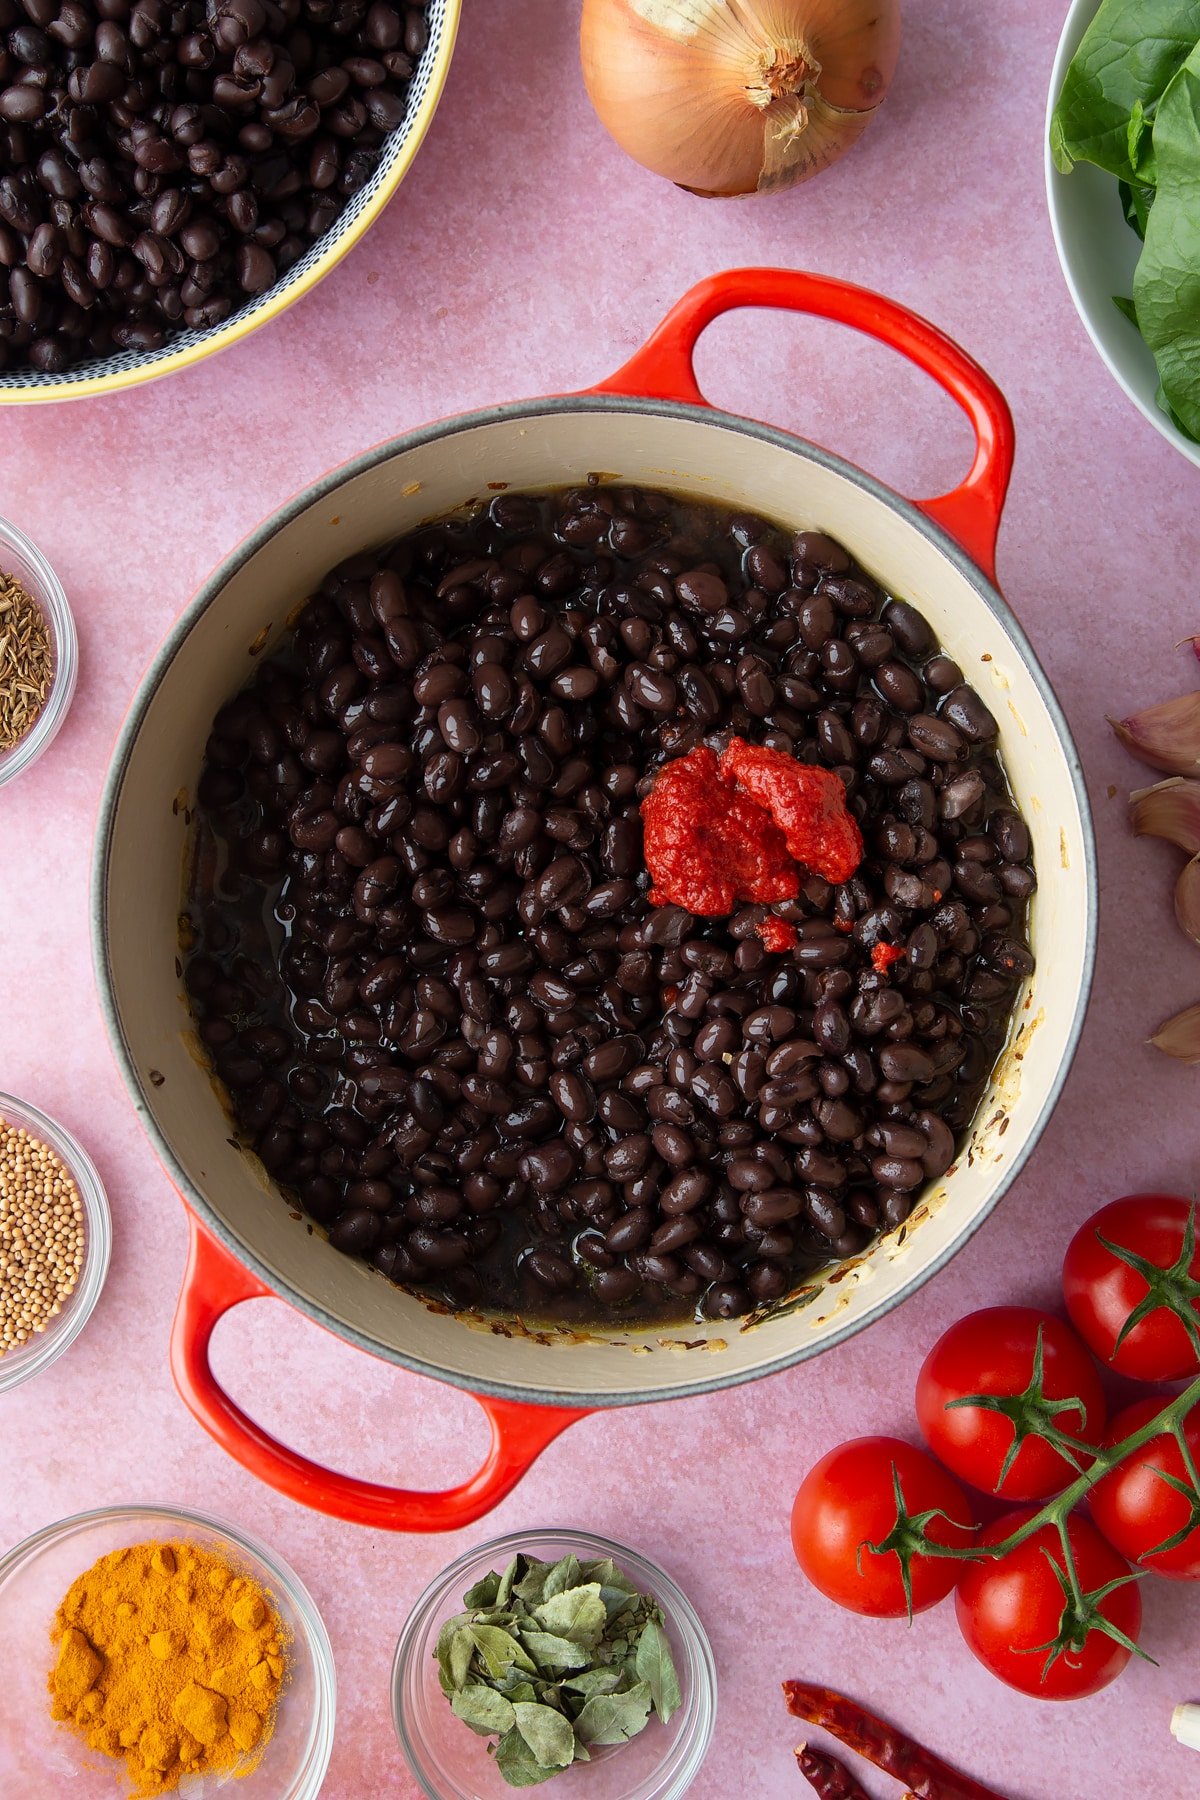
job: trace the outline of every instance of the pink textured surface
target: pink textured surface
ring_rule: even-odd
[[[591,117],[576,69],[574,2],[468,0],[458,55],[428,145],[382,223],[317,293],[243,346],[179,377],[114,401],[5,413],[2,508],[44,548],[72,598],[82,639],[82,680],[71,718],[49,755],[0,799],[0,1083],[56,1114],[89,1145],[109,1186],[117,1233],[112,1275],[93,1322],[63,1362],[1,1403],[0,1545],[79,1508],[140,1498],[207,1507],[264,1534],[295,1566],[322,1606],[337,1654],[341,1708],[328,1800],[415,1793],[388,1717],[388,1660],[407,1609],[428,1578],[468,1543],[527,1524],[570,1523],[623,1538],[664,1562],[689,1591],[711,1629],[722,1683],[716,1740],[695,1800],[798,1793],[777,1681],[788,1673],[826,1680],[876,1703],[1016,1800],[1194,1793],[1200,1767],[1168,1737],[1170,1707],[1194,1686],[1195,1600],[1184,1588],[1146,1584],[1146,1641],[1160,1667],[1136,1666],[1098,1700],[1058,1709],[1008,1694],[970,1661],[947,1609],[906,1630],[840,1615],[803,1586],[788,1549],[787,1512],[801,1474],[832,1442],[867,1430],[912,1431],[911,1377],[941,1328],[975,1304],[1051,1298],[1066,1239],[1094,1205],[1131,1187],[1193,1185],[1196,1076],[1143,1046],[1159,1019],[1200,992],[1200,962],[1170,922],[1171,850],[1129,839],[1121,795],[1139,778],[1102,719],[1187,685],[1193,665],[1171,646],[1195,629],[1196,475],[1123,399],[1088,345],[1057,270],[1041,194],[1041,111],[1063,1],[909,0],[900,76],[884,114],[855,155],[808,189],[767,201],[705,205],[627,163]],[[211,565],[284,498],[354,451],[407,427],[489,401],[584,385],[615,368],[691,281],[722,266],[774,260],[871,284],[927,313],[977,355],[1007,390],[1019,427],[1017,474],[1000,547],[1000,574],[1068,710],[1088,773],[1099,833],[1103,910],[1096,998],[1067,1092],[1030,1166],[998,1214],[945,1273],[867,1336],[771,1382],[697,1401],[594,1417],[565,1434],[493,1518],[447,1540],[381,1536],[323,1521],[261,1488],[211,1444],[173,1395],[165,1344],[185,1247],[184,1214],[140,1133],[111,1061],[93,995],[87,931],[89,853],[96,805],[113,736],[150,654]],[[464,1475],[482,1446],[481,1420],[469,1399],[354,1354],[273,1301],[250,1305],[220,1329],[219,1370],[239,1399],[291,1442],[357,1473],[437,1485]],[[834,328],[746,313],[711,330],[701,349],[701,379],[715,401],[802,431],[913,494],[940,491],[965,468],[967,432],[948,401],[908,368]]]

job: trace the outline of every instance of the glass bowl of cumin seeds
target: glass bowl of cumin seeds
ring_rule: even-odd
[[[0,787],[23,772],[43,753],[60,729],[74,694],[78,664],[78,646],[74,622],[63,588],[44,556],[19,528],[0,517]]]

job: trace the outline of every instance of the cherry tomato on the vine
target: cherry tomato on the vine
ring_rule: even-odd
[[[1200,1495],[1191,1498],[1172,1483],[1190,1486],[1189,1473],[1176,1438],[1167,1435],[1156,1437],[1100,1479],[1088,1496],[1092,1517],[1105,1538],[1126,1558],[1158,1575],[1177,1580],[1200,1580]],[[1117,1444],[1148,1423],[1162,1410],[1162,1399],[1144,1399],[1125,1409],[1112,1420],[1107,1442]],[[1198,1405],[1185,1417],[1183,1429],[1194,1469],[1200,1473],[1200,1409]],[[1158,1546],[1190,1526],[1181,1543],[1158,1554],[1151,1554]]]
[[[902,1617],[910,1610],[904,1584],[902,1544],[877,1554],[864,1546],[885,1543],[898,1524],[897,1482],[907,1517],[933,1512],[923,1528],[931,1541],[957,1547],[971,1543],[976,1522],[961,1486],[926,1453],[895,1437],[873,1436],[850,1441],[827,1453],[804,1478],[793,1505],[791,1526],[794,1551],[803,1573],[823,1594],[849,1610],[878,1617]],[[922,1611],[945,1599],[955,1586],[962,1564],[914,1552],[909,1561],[912,1612]]]
[[[1064,1700],[1095,1694],[1114,1680],[1128,1662],[1132,1650],[1093,1624],[1090,1629],[1071,1599],[1062,1543],[1056,1526],[1048,1523],[1003,1558],[966,1563],[956,1597],[957,1620],[969,1649],[995,1676],[1020,1692],[1043,1699]],[[1127,1564],[1083,1516],[1073,1513],[1066,1524],[1081,1595],[1130,1642],[1136,1643],[1141,1625],[1141,1600]],[[977,1540],[978,1547],[1001,1543],[1032,1517],[1036,1509],[1022,1507],[986,1527]],[[1124,1583],[1103,1597],[1100,1591],[1116,1580]]]
[[[1189,1378],[1200,1373],[1200,1254],[1193,1202],[1176,1195],[1145,1194],[1122,1197],[1099,1210],[1078,1232],[1068,1248],[1063,1266],[1063,1290],[1070,1319],[1093,1352],[1117,1372],[1141,1381],[1166,1381]],[[1191,1318],[1190,1328],[1168,1302]]]
[[[921,1431],[932,1452],[963,1481],[1011,1501],[1045,1498],[1067,1486],[1093,1457],[1074,1443],[1095,1446],[1104,1430],[1107,1408],[1094,1362],[1075,1332],[1056,1316],[1027,1307],[1005,1306],[979,1311],[953,1324],[934,1345],[917,1376],[916,1407]],[[988,1396],[992,1405],[963,1406],[961,1401],[975,1395]],[[1062,1448],[1055,1446],[1056,1434],[1073,1441]]]

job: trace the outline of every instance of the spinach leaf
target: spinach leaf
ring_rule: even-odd
[[[1158,180],[1155,203],[1148,218],[1144,248],[1135,273],[1133,295],[1139,329],[1156,358],[1162,389],[1172,414],[1186,434],[1200,442],[1200,47],[1198,43],[1161,99],[1153,128]]]
[[[1130,184],[1123,181],[1118,184],[1122,206],[1126,220],[1144,242],[1149,213],[1155,197],[1156,189],[1151,185],[1139,183]]]
[[[1051,124],[1051,146],[1057,168],[1067,173],[1076,161],[1091,161],[1129,183],[1152,178],[1144,130],[1129,128],[1140,103],[1142,120],[1150,120],[1170,83],[1200,38],[1200,0],[1103,0],[1068,70]],[[1131,143],[1139,163],[1130,160]]]

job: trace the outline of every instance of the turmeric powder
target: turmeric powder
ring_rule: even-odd
[[[148,1542],[104,1556],[73,1583],[57,1611],[51,1634],[58,1656],[48,1679],[54,1719],[71,1724],[92,1749],[124,1760],[134,1795],[146,1798],[173,1790],[184,1775],[223,1770],[244,1773],[255,1766],[270,1737],[284,1666],[284,1636],[280,1620],[261,1588],[210,1551],[182,1542]]]

